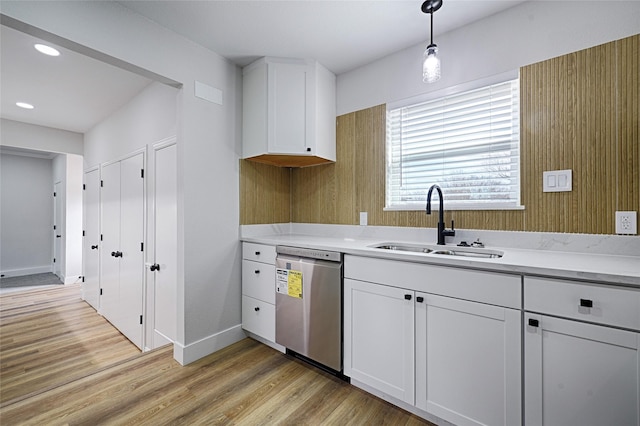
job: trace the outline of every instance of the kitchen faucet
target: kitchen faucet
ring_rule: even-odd
[[[452,225],[451,230],[445,230],[443,211],[443,197],[441,189],[436,183],[429,188],[427,196],[426,210],[426,214],[429,215],[431,214],[431,202],[432,192],[434,188],[437,190],[439,198],[439,218],[437,228],[437,245],[445,245],[445,236],[455,236],[454,223],[452,219]]]

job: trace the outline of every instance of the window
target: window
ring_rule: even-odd
[[[519,110],[519,79],[511,80],[400,107],[387,107],[386,208],[393,210],[408,210],[425,209],[427,191],[432,184],[437,184],[442,188],[446,209],[471,210],[502,209],[520,209]]]

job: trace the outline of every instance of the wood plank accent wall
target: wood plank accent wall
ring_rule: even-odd
[[[286,223],[291,222],[290,208],[291,191],[290,187],[291,173],[289,168],[283,168],[245,160],[240,160],[240,224]]]
[[[639,128],[640,106],[640,35],[630,37],[521,68],[521,195],[525,210],[497,211],[445,211],[447,227],[454,218],[456,227],[470,229],[607,234],[614,233],[615,210],[640,210],[640,135]],[[241,224],[286,222],[287,213],[281,207],[288,187],[291,191],[290,222],[358,225],[360,211],[367,211],[369,225],[390,226],[436,227],[437,215],[428,216],[422,211],[384,211],[386,106],[381,105],[337,117],[337,163],[291,170],[291,180],[271,177],[263,184],[256,180],[256,171],[243,160],[241,170],[241,190],[249,189],[255,192],[241,195]],[[573,192],[542,193],[542,171],[559,169],[573,169]],[[277,209],[276,213],[269,211],[265,206]],[[242,184],[247,178],[252,184]]]

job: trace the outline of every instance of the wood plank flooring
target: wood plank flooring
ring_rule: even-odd
[[[130,358],[141,353],[136,347],[80,297],[80,284],[11,293],[0,296],[0,407],[11,401],[85,375],[99,369]]]
[[[99,368],[78,378],[63,381],[42,392],[33,392],[26,397],[14,398],[0,407],[0,421],[1,425],[87,425],[110,424],[149,425],[182,424],[264,425],[269,424],[300,425],[430,425],[426,421],[397,408],[307,364],[289,357],[250,339],[245,339],[187,366],[181,366],[173,359],[171,346],[131,357],[125,361],[116,361],[112,366]],[[20,343],[36,348],[38,341]],[[4,359],[1,384],[4,392]],[[40,358],[41,364],[47,364],[48,356]],[[14,346],[21,346],[14,340],[6,341]]]

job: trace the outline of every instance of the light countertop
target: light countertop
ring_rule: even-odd
[[[324,235],[315,235],[307,233],[299,233],[300,229],[289,229],[284,232],[251,234],[251,232],[242,232],[241,241],[272,245],[281,245],[335,251],[353,255],[422,263],[531,275],[573,279],[630,286],[640,288],[640,256],[615,254],[574,252],[494,246],[486,243],[486,249],[504,251],[502,258],[474,258],[378,249],[371,246],[389,243],[417,244],[417,240],[407,237],[406,233],[396,240],[384,234],[384,238],[353,236],[340,236],[340,232],[329,232]],[[437,248],[458,249],[457,244],[448,244]],[[422,240],[420,244],[432,246],[433,242]]]

